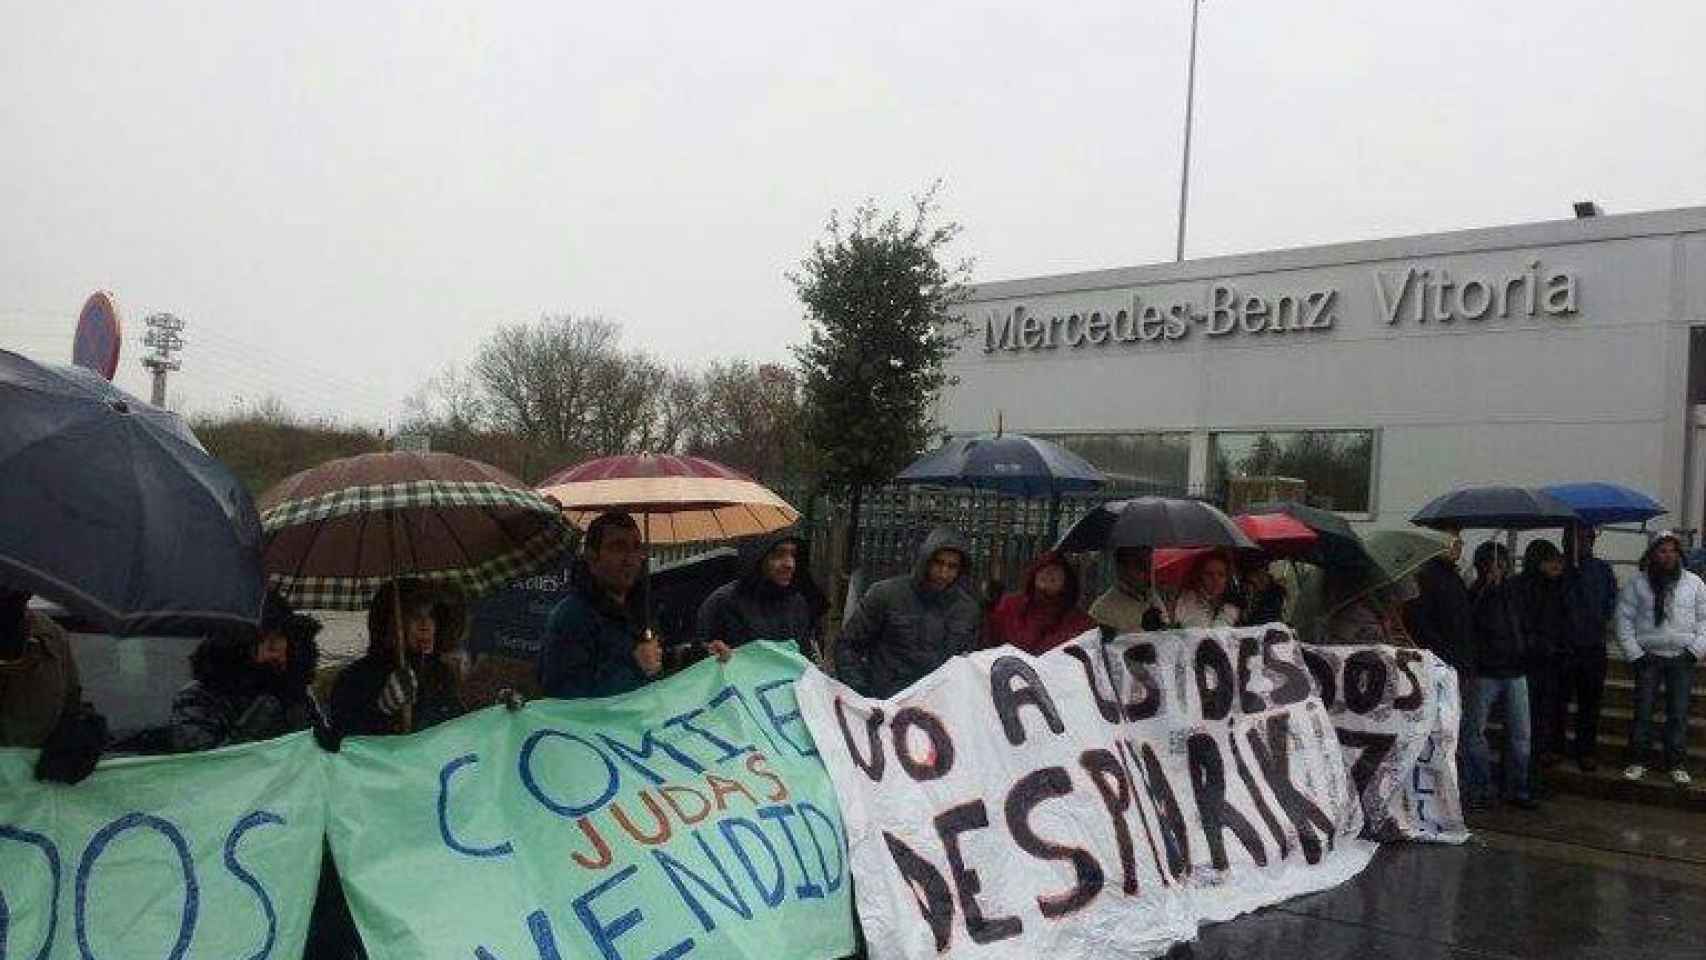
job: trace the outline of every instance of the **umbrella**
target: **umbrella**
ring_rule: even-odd
[[[969,487],[994,490],[1013,497],[1056,496],[1062,493],[1093,491],[1106,485],[1108,478],[1081,457],[1049,441],[1018,434],[953,438],[908,466],[895,479],[897,483]]]
[[[85,368],[43,366],[15,353],[0,350],[0,518],[0,582],[40,595],[85,616],[111,634],[193,635],[222,627],[258,624],[263,599],[259,525],[254,504],[238,479],[205,450],[178,416],[140,401]]]
[[[1518,530],[1563,527],[1580,522],[1578,515],[1566,504],[1550,494],[1537,490],[1513,486],[1484,486],[1459,489],[1435,498],[1412,517],[1413,524],[1436,529],[1475,529]]]
[[[623,455],[592,460],[553,474],[538,487],[539,493],[557,502],[570,522],[583,529],[600,513],[618,511],[642,515],[645,538],[649,544],[672,544],[731,539],[768,533],[789,527],[798,520],[800,514],[781,497],[732,468],[703,458],[670,455],[650,456]]]
[[[1375,530],[1364,541],[1368,553],[1375,565],[1361,585],[1346,595],[1327,612],[1329,617],[1347,605],[1374,592],[1398,583],[1417,572],[1428,560],[1447,553],[1451,544],[1446,538],[1429,530]]]
[[[1318,539],[1314,548],[1299,555],[1298,558],[1322,567],[1353,569],[1371,567],[1374,563],[1367,553],[1361,538],[1344,518],[1333,512],[1313,507],[1294,501],[1274,501],[1249,507],[1245,515],[1261,517],[1270,516],[1286,516],[1303,524],[1316,534]]]
[[[1255,516],[1243,513],[1232,519],[1256,545],[1256,549],[1250,552],[1276,557],[1295,557],[1307,555],[1318,544],[1319,536],[1300,521],[1283,514]],[[1153,568],[1157,583],[1170,584],[1181,582],[1198,558],[1215,551],[1211,548],[1165,548],[1154,551]]]
[[[1079,519],[1061,538],[1056,548],[1060,553],[1118,549],[1122,547],[1225,547],[1255,550],[1255,544],[1231,519],[1213,505],[1198,501],[1150,496],[1101,504]]]
[[[1600,482],[1552,485],[1540,489],[1568,505],[1584,523],[1595,526],[1614,523],[1643,523],[1668,512],[1660,503],[1643,493],[1622,485]]]
[[[363,610],[374,591],[386,581],[405,575],[456,588],[464,597],[473,597],[553,564],[571,544],[574,536],[554,505],[496,467],[446,454],[399,452],[365,454],[332,461],[286,478],[263,495],[261,521],[267,536],[263,561],[272,584],[302,608]]]

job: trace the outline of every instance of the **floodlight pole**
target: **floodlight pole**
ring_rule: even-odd
[[[1190,41],[1187,72],[1187,95],[1184,125],[1183,148],[1175,261],[1182,262],[1184,258],[1189,189],[1190,163],[1194,108],[1194,81],[1197,51],[1198,25],[1201,0],[1192,0],[1192,12]]]

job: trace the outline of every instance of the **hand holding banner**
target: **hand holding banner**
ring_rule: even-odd
[[[680,956],[830,958],[853,952],[846,838],[831,788],[794,702],[794,682],[806,665],[801,657],[771,644],[752,644],[725,664],[707,660],[670,679],[624,696],[588,701],[534,701],[518,712],[495,707],[416,736],[348,740],[332,766],[330,831],[333,849],[362,937],[372,956],[556,960],[560,957],[651,958]]]

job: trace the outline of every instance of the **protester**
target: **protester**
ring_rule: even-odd
[[[1473,683],[1473,657],[1471,647],[1471,609],[1469,591],[1458,569],[1464,541],[1456,531],[1450,531],[1447,552],[1425,561],[1416,573],[1417,597],[1407,608],[1409,633],[1418,646],[1432,652],[1458,673],[1460,692]]]
[[[416,732],[453,719],[466,711],[461,694],[461,678],[449,655],[453,637],[440,638],[441,599],[423,580],[405,579],[385,583],[373,594],[368,611],[369,646],[365,655],[341,670],[330,694],[331,723],[342,735],[375,735]],[[397,653],[399,642],[405,654],[400,665]],[[409,725],[404,729],[404,714],[409,713]]]
[[[1122,634],[1164,629],[1168,620],[1161,598],[1151,583],[1151,552],[1148,548],[1122,547],[1115,550],[1115,582],[1091,606],[1088,612],[1093,620]]]
[[[1328,611],[1322,635],[1317,642],[1332,645],[1360,645],[1375,644],[1403,647],[1416,646],[1403,622],[1403,612],[1418,593],[1415,577],[1411,575],[1371,582],[1366,573],[1328,580],[1331,597],[1343,597]]]
[[[29,593],[0,587],[0,746],[40,749],[35,772],[37,779],[74,785],[90,775],[108,741],[105,720],[82,700],[81,682],[65,631],[49,617],[28,609]]]
[[[715,589],[699,606],[696,627],[696,641],[706,650],[720,657],[753,640],[792,641],[807,659],[816,659],[819,647],[819,620],[822,609],[804,571],[806,543],[798,534],[782,532],[763,539],[743,551],[741,576]]]
[[[1225,554],[1214,552],[1200,557],[1194,564],[1174,605],[1172,620],[1179,627],[1235,626],[1239,621],[1242,613],[1231,590],[1230,564]]]
[[[1625,777],[1634,781],[1644,778],[1651,745],[1653,715],[1661,684],[1664,688],[1666,721],[1663,737],[1663,761],[1675,785],[1686,787],[1692,782],[1686,762],[1687,716],[1695,666],[1706,653],[1706,583],[1681,566],[1682,543],[1675,534],[1665,532],[1654,539],[1644,556],[1642,573],[1629,579],[1621,591],[1616,612],[1617,640],[1635,678],[1635,715],[1631,732]]]
[[[1514,586],[1520,608],[1528,653],[1528,676],[1532,737],[1531,752],[1539,770],[1554,764],[1563,748],[1563,717],[1556,711],[1560,701],[1561,667],[1570,632],[1572,598],[1565,579],[1563,555],[1551,541],[1537,538],[1525,549],[1521,574],[1515,579]]]
[[[1490,748],[1486,734],[1487,719],[1498,702],[1504,702],[1505,740],[1502,753],[1502,791],[1504,798],[1525,810],[1538,809],[1529,786],[1531,720],[1526,679],[1528,651],[1517,600],[1509,580],[1509,552],[1501,545],[1490,541],[1481,544],[1474,554],[1475,580],[1470,589],[1472,636],[1476,681],[1471,694],[1463,699],[1468,713],[1465,782],[1465,806],[1471,809],[1488,807],[1494,799]]]
[[[581,554],[571,570],[569,595],[554,608],[548,619],[538,664],[540,687],[546,697],[574,699],[614,696],[641,688],[663,672],[663,652],[660,640],[647,627],[643,591],[637,588],[647,559],[639,528],[631,515],[612,511],[596,517],[585,532]]]
[[[1286,588],[1273,576],[1266,555],[1252,554],[1241,560],[1239,578],[1243,590],[1242,615],[1239,625],[1252,626],[1284,621],[1288,598]]]
[[[989,647],[1008,645],[1039,655],[1094,627],[1096,623],[1078,607],[1082,590],[1078,574],[1059,553],[1046,551],[1033,560],[1023,575],[1023,590],[1003,597],[988,617],[983,645]]]
[[[322,626],[316,619],[296,613],[281,596],[267,596],[258,633],[245,631],[205,639],[190,657],[194,682],[178,693],[171,704],[170,747],[175,752],[197,751],[238,743],[268,739],[311,727],[315,710],[308,690],[319,658],[315,638]]]
[[[981,616],[977,601],[962,584],[971,564],[962,537],[947,527],[930,532],[920,549],[912,572],[872,584],[844,624],[835,649],[836,673],[841,680],[868,697],[885,698],[894,695],[951,659],[975,648]]]
[[[1572,608],[1575,612],[1564,656],[1561,693],[1553,708],[1558,711],[1560,731],[1572,700],[1575,705],[1574,740],[1570,753],[1584,772],[1596,771],[1600,713],[1607,671],[1607,642],[1617,605],[1617,582],[1610,564],[1592,554],[1598,531],[1590,526],[1570,527],[1564,533],[1564,552],[1568,566],[1566,574],[1573,597]]]

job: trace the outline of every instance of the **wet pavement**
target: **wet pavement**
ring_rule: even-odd
[[[1501,812],[1475,820],[1476,837],[1465,846],[1390,845],[1360,877],[1334,890],[1298,899],[1228,923],[1205,928],[1197,944],[1175,950],[1173,957],[1207,960],[1296,957],[1318,960],[1455,958],[1561,960],[1581,958],[1706,958],[1706,818],[1694,813],[1620,805],[1579,798],[1560,798],[1539,814]]]

